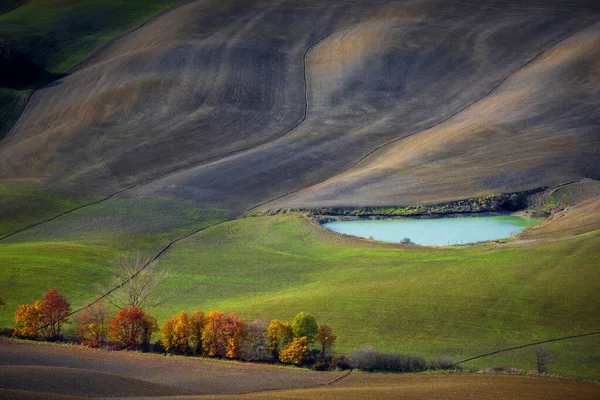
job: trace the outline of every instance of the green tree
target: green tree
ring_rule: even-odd
[[[298,338],[302,337],[306,337],[309,343],[313,343],[317,334],[318,326],[315,318],[311,314],[304,312],[299,312],[294,318],[291,325],[294,337]]]

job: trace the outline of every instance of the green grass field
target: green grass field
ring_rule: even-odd
[[[509,243],[503,245],[489,244],[442,249],[395,246],[357,240],[330,233],[299,215],[242,219],[212,227],[176,245],[162,260],[161,265],[171,271],[163,290],[174,292],[162,307],[152,311],[162,320],[182,310],[218,308],[250,319],[259,317],[289,319],[302,310],[312,312],[321,323],[331,325],[338,334],[338,351],[348,351],[367,346],[388,351],[407,351],[431,356],[450,355],[456,360],[487,351],[533,341],[596,330],[599,324],[598,304],[600,295],[595,288],[598,277],[598,231],[557,242],[528,246]],[[0,280],[11,287],[10,282],[30,282],[25,293],[18,287],[6,292],[9,310],[19,302],[30,301],[54,283],[66,292],[76,305],[93,297],[90,281],[104,279],[100,269],[121,253],[99,245],[84,245],[65,242],[35,245],[31,243],[5,245],[2,249],[3,276]],[[580,358],[592,361],[600,345],[598,338],[553,344],[559,354],[577,342],[573,352],[580,355],[574,360],[561,356],[553,367],[582,376],[600,376],[597,371],[581,368]],[[498,365],[532,368],[526,351],[497,358]],[[47,271],[43,274],[57,279],[32,279],[31,271]],[[81,265],[92,266],[81,276],[72,273]],[[497,365],[484,359],[474,365],[480,367]],[[10,316],[5,314],[2,323],[10,325]]]
[[[367,347],[390,351],[410,352],[431,357],[448,355],[455,361],[485,352],[535,341],[598,330],[600,295],[597,290],[600,230],[559,241],[535,244],[514,241],[448,248],[407,247],[360,240],[331,233],[300,215],[283,216],[246,218],[216,225],[178,243],[163,257],[160,266],[169,270],[169,277],[160,290],[171,293],[163,305],[151,311],[162,321],[182,310],[215,309],[236,313],[249,320],[260,317],[290,320],[299,310],[313,313],[321,324],[329,324],[338,336],[337,350],[341,352]],[[14,243],[1,246],[3,294],[9,306],[2,316],[2,325],[11,325],[11,313],[18,304],[38,298],[48,287],[55,286],[67,293],[75,306],[94,299],[93,282],[106,280],[105,268],[124,250],[115,250],[114,242],[106,240],[87,245],[70,242],[42,243]],[[600,380],[597,356],[600,350],[600,338],[593,337],[549,345],[556,355],[549,371]],[[531,348],[469,363],[465,366],[481,368],[503,366],[532,369],[533,359]],[[207,226],[218,221],[208,218]],[[157,238],[153,251],[159,248]]]
[[[59,214],[74,208],[81,204],[87,203],[98,199],[98,196],[81,196],[67,195],[57,190],[47,189],[43,184],[20,182],[5,182],[0,184],[0,237],[21,228]]]
[[[237,313],[249,319],[257,317],[291,319],[295,313],[305,310],[314,314],[322,324],[329,324],[338,334],[338,350],[343,351],[369,346],[388,351],[407,351],[429,356],[449,355],[456,360],[504,347],[572,334],[598,330],[600,295],[597,291],[599,231],[562,241],[531,246],[487,244],[444,249],[403,247],[360,241],[331,234],[300,215],[237,220],[211,228],[179,244],[164,257],[161,265],[171,270],[170,287],[177,290],[166,307],[155,312],[162,319],[182,309],[191,310],[196,306],[205,310],[216,308]],[[585,367],[571,365],[568,369],[581,375],[600,377],[600,371]],[[530,360],[523,356],[514,360],[513,366],[530,368]],[[585,341],[584,349],[599,348],[600,340]],[[485,359],[475,366],[490,366]]]

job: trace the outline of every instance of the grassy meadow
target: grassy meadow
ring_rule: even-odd
[[[182,310],[217,309],[235,313],[249,320],[260,317],[290,320],[299,311],[312,312],[321,324],[329,324],[338,336],[337,350],[343,353],[368,346],[385,351],[411,352],[429,357],[449,355],[454,361],[490,351],[536,341],[598,330],[600,295],[597,290],[600,230],[562,240],[538,243],[513,241],[447,248],[415,247],[379,243],[333,234],[301,215],[254,217],[218,224],[177,243],[162,258],[160,266],[169,270],[169,276],[160,290],[168,295],[164,304],[151,311],[162,321]],[[33,244],[15,242],[2,246],[0,257],[8,310],[13,310],[17,304],[37,298],[49,287],[54,285],[66,293],[75,306],[94,298],[93,283],[108,277],[103,269],[123,251],[97,242],[89,245],[67,242]],[[597,359],[600,349],[600,337],[589,337],[549,345],[555,361],[549,371],[600,380]],[[474,361],[465,366],[481,368],[503,366],[533,369],[533,352],[531,348]],[[11,325],[11,312],[3,312],[2,325]]]
[[[163,309],[155,311],[162,319],[181,310],[216,308],[237,313],[248,319],[261,317],[287,319],[303,310],[313,313],[320,323],[330,325],[338,335],[338,351],[347,351],[368,346],[387,351],[406,351],[428,356],[449,355],[455,360],[502,348],[545,339],[598,330],[600,295],[597,290],[599,255],[599,231],[560,241],[538,244],[524,244],[516,242],[447,248],[408,247],[382,244],[336,235],[298,215],[241,219],[213,227],[177,244],[163,259],[161,264],[172,272],[166,285],[176,290]],[[579,341],[579,354],[587,361],[559,360],[553,367],[581,376],[600,377],[593,354],[598,354],[600,338]],[[528,369],[532,367],[532,354],[523,352],[508,365]],[[559,352],[570,345],[565,342],[553,345]],[[478,367],[490,366],[487,359],[470,365]]]

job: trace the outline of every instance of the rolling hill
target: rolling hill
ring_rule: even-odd
[[[0,322],[7,327],[18,304],[39,298],[50,284],[65,292],[76,306],[97,297],[93,283],[106,281],[111,263],[122,254],[137,252],[159,259],[172,272],[163,290],[175,289],[169,303],[155,311],[161,320],[183,309],[216,307],[248,317],[289,318],[301,310],[311,311],[338,331],[340,352],[366,346],[461,358],[512,345],[598,330],[600,134],[600,6],[584,1],[449,0],[378,1],[217,0],[128,2],[109,1],[33,0],[0,8],[1,69],[20,72],[0,81],[0,292],[8,310],[0,314]],[[543,188],[537,201],[548,211],[555,206],[566,208],[538,227],[505,242],[455,248],[423,248],[376,243],[332,234],[300,215],[254,217],[268,211],[338,206],[417,206]],[[552,345],[557,358],[555,372],[598,380],[598,337]],[[471,364],[483,368],[504,363],[529,369],[531,355],[523,352]]]

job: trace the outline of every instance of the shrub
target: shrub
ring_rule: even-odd
[[[351,362],[352,360],[346,356],[342,355],[338,355],[333,358],[330,364],[331,369],[342,370],[347,370],[352,368],[351,366]]]
[[[370,349],[365,350],[360,350],[356,351],[350,355],[351,363],[352,367],[366,371],[379,371],[402,372],[419,372],[427,370],[427,364],[424,357],[407,354],[395,353],[383,353]]]
[[[433,370],[446,370],[455,369],[458,367],[455,367],[452,361],[449,357],[440,357],[442,358],[438,358],[431,360],[429,368]]]

